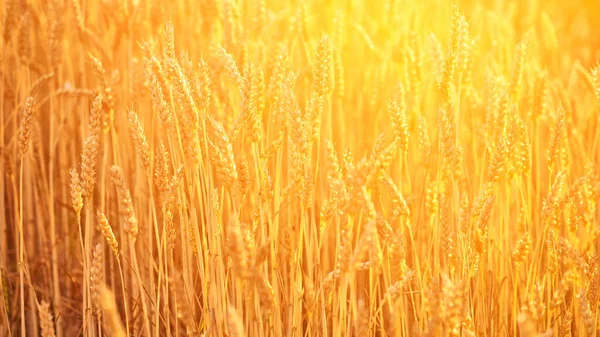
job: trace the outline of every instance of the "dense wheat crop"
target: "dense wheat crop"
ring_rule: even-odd
[[[453,336],[578,337],[599,335],[600,273],[600,30],[600,3],[581,0],[414,0],[2,0],[0,56],[0,336],[225,336],[230,337]]]

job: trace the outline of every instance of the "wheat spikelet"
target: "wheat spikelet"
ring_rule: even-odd
[[[594,79],[593,85],[594,93],[595,93],[598,104],[600,107],[600,64],[598,64],[592,71],[592,75]]]
[[[184,168],[183,164],[168,181],[168,185],[163,196],[162,204],[163,218],[164,223],[167,230],[167,244],[170,252],[172,252],[175,247],[176,243],[176,236],[177,234],[175,225],[173,221],[174,217],[173,208],[174,210],[177,196],[177,190],[179,186],[183,179]]]
[[[86,199],[88,203],[88,207],[92,205],[91,200],[96,182],[96,167],[98,158],[99,144],[99,139],[98,134],[92,133],[85,140],[81,156],[81,164],[80,183],[83,195]]]
[[[198,164],[198,139],[199,123],[197,113],[197,107],[192,96],[191,97],[189,82],[185,76],[179,63],[175,60],[169,60],[169,66],[173,74],[171,77],[172,85],[172,95],[176,103],[175,112],[179,126],[181,139],[185,157],[188,161],[194,164]]]
[[[232,80],[239,86],[240,90],[242,90],[244,84],[242,74],[239,70],[235,60],[232,55],[228,53],[226,49],[220,47],[218,53],[221,58],[226,71],[227,76]]]
[[[101,311],[100,300],[100,289],[103,283],[103,258],[102,245],[98,244],[93,248],[92,263],[90,270],[90,290],[92,298],[92,301],[95,313],[99,318],[102,313]]]
[[[284,81],[287,74],[291,72],[288,56],[288,52],[286,46],[279,46],[275,56],[276,57],[272,64],[271,74],[267,91],[269,97],[271,98],[272,106],[278,108],[280,103]]]
[[[561,105],[558,109],[556,121],[553,129],[548,150],[548,167],[551,168],[558,158],[559,154],[560,144],[562,140],[564,130],[565,116],[565,110]]]
[[[112,229],[104,213],[97,209],[97,217],[100,229],[105,239],[111,248],[115,256],[118,257],[118,243],[116,239]]]
[[[71,0],[71,4],[73,8],[75,17],[76,24],[79,31],[82,32],[86,30],[86,29],[82,12],[81,6],[78,0]]]
[[[208,120],[210,121],[214,135],[213,139],[208,141],[211,147],[210,156],[215,166],[218,178],[228,187],[232,186],[233,182],[238,179],[238,175],[232,145],[222,125],[218,122],[209,117]]]
[[[30,32],[31,22],[31,17],[28,11],[21,14],[19,31],[17,43],[17,48],[21,63],[28,64],[31,62],[32,55],[31,36]]]
[[[559,330],[558,335],[560,337],[571,337],[572,335],[572,328],[573,316],[572,312],[569,308],[565,313],[565,316]]]
[[[137,113],[133,110],[129,110],[128,114],[130,135],[133,139],[136,150],[141,167],[149,174],[151,173],[151,151],[142,126],[138,118]]]
[[[19,134],[18,138],[19,150],[20,157],[23,158],[28,149],[29,145],[29,139],[31,131],[31,126],[33,117],[33,113],[35,109],[35,98],[32,96],[28,96],[26,100],[19,128]]]
[[[166,148],[163,142],[160,142],[156,156],[157,158],[155,162],[155,172],[154,174],[155,182],[159,191],[166,192],[168,189],[171,171],[170,165],[170,158],[169,153]]]
[[[172,59],[170,60],[176,59],[175,50],[175,45],[174,28],[173,24],[170,20],[165,26],[163,32],[165,40],[165,43],[163,52],[166,59]]]
[[[524,233],[519,240],[512,254],[512,258],[514,263],[518,265],[527,259],[531,246],[531,238],[529,233]]]
[[[515,150],[516,162],[516,170],[518,174],[523,175],[528,174],[531,169],[531,147],[527,130],[522,119],[517,117],[516,124],[516,132],[518,139]]]
[[[240,226],[235,224],[231,224],[227,227],[228,241],[228,248],[230,252],[231,257],[231,261],[235,269],[236,273],[240,275],[240,277],[245,278],[249,278],[251,277],[249,261],[248,260],[250,257],[243,240]]]
[[[104,96],[102,93],[98,93],[93,100],[92,105],[90,110],[89,129],[90,134],[99,137],[102,115],[102,111],[104,100]]]
[[[49,43],[50,55],[51,63],[57,66],[61,63],[63,54],[62,41],[64,33],[64,21],[62,15],[64,11],[64,4],[59,0],[54,0],[50,2],[50,16],[49,39]]]
[[[315,58],[315,64],[313,67],[313,91],[320,97],[331,93],[333,86],[332,82],[333,78],[332,55],[330,38],[325,34],[319,41]]]
[[[514,65],[513,73],[512,74],[510,88],[511,86],[511,97],[518,101],[521,93],[522,87],[524,69],[527,55],[527,51],[528,35],[526,35],[516,48],[515,52]]]
[[[460,176],[462,169],[462,148],[456,144],[456,131],[448,107],[442,106],[438,112],[439,136],[440,152],[444,161],[446,173],[455,177]]]
[[[168,181],[165,192],[163,196],[162,204],[171,206],[171,207],[175,204],[177,196],[177,190],[182,182],[184,178],[184,170],[185,166],[181,165],[175,172],[172,177],[168,179]]]
[[[343,176],[335,148],[331,142],[327,141],[326,144],[326,148],[329,160],[327,175],[330,197],[328,206],[324,204],[322,215],[323,221],[327,221],[330,217],[334,215],[334,212],[342,210],[346,206],[347,192],[347,188],[343,178]]]
[[[387,288],[385,297],[389,296],[392,300],[396,300],[397,299],[401,296],[404,289],[410,282],[413,278],[415,275],[414,271],[413,271],[408,270],[403,276],[402,274],[402,278],[395,282],[389,287]]]
[[[507,142],[505,138],[501,137],[497,144],[489,166],[488,165],[487,180],[493,183],[498,183],[501,177],[502,172],[504,172],[506,167],[506,158],[510,153],[507,146]]]
[[[161,122],[168,131],[172,127],[173,121],[171,105],[168,103],[167,98],[170,94],[165,78],[158,75],[152,68],[146,70],[147,81],[149,81],[151,99],[154,109],[158,111],[158,115]],[[155,60],[153,64],[159,64]]]
[[[10,39],[13,31],[17,16],[18,2],[14,0],[8,0],[4,2],[3,14],[2,19],[3,27],[3,38],[7,43]]]
[[[229,50],[234,50],[233,47],[238,46],[238,41],[240,38],[241,31],[242,29],[241,25],[240,10],[238,5],[236,1],[230,0],[225,0],[224,3],[224,29],[227,35],[226,44]]]
[[[348,271],[352,268],[351,264],[352,256],[352,250],[353,228],[345,217],[340,224],[340,238],[339,244],[337,247],[337,252],[336,267],[340,272],[344,273]]]
[[[310,318],[313,314],[315,309],[316,301],[317,300],[316,295],[315,286],[312,280],[308,277],[304,277],[303,280],[304,284],[303,291],[303,299],[305,303],[305,308],[308,315]]]
[[[463,303],[462,301],[463,285],[456,283],[444,276],[442,290],[442,299],[440,307],[441,317],[444,325],[448,326],[450,336],[459,336],[462,323],[463,315],[462,309]]]
[[[431,143],[427,129],[427,125],[426,121],[423,116],[419,116],[418,121],[419,148],[420,150],[421,161],[427,165],[431,152]]]
[[[108,85],[106,79],[107,77],[105,68],[101,61],[90,53],[88,53],[88,59],[93,69],[93,73],[96,78],[100,83],[100,87],[104,89],[108,87]]]
[[[266,24],[267,20],[267,5],[266,0],[259,0],[254,3],[254,8],[253,25],[253,31],[257,33],[257,34],[261,32]]]
[[[125,183],[123,172],[120,167],[113,165],[110,169],[111,178],[116,188],[118,197],[119,207],[119,211],[124,222],[124,230],[134,239],[138,235],[138,222],[131,197],[130,192]]]
[[[250,104],[252,110],[250,114],[249,121],[252,138],[254,142],[260,142],[262,130],[262,118],[265,107],[265,92],[264,75],[262,69],[251,64],[249,73],[250,77]]]
[[[394,132],[395,138],[398,143],[399,148],[401,149],[405,155],[408,149],[409,133],[408,126],[406,120],[406,107],[405,103],[400,105],[395,102],[391,101],[388,104],[388,110],[390,114],[392,123],[392,127]],[[404,96],[404,90],[402,85],[400,84],[402,94],[400,95]]]
[[[42,300],[38,307],[40,324],[41,333],[41,337],[54,337],[55,333],[52,312],[51,314],[50,305],[46,301]]]
[[[250,176],[247,158],[242,154],[242,156],[238,157],[238,162],[235,164],[238,169],[238,178],[240,192],[242,201],[246,196],[250,190],[251,186]]]
[[[211,81],[210,72],[211,70],[207,62],[202,59],[199,65],[200,69],[200,79],[198,84],[200,97],[201,97],[201,105],[204,109],[208,109],[212,98]]]
[[[308,19],[307,10],[308,12],[306,1],[300,1],[294,17],[290,29],[293,35],[299,38],[303,41],[306,41],[308,36]]]
[[[438,85],[441,91],[443,101],[448,103],[452,102],[452,91],[453,85],[452,83],[454,75],[454,71],[456,60],[456,56],[452,53],[447,56],[444,60],[441,72],[443,74],[438,82]]]
[[[274,291],[271,285],[266,277],[257,273],[256,272],[253,278],[260,298],[260,302],[263,308],[267,310],[271,310],[277,307],[277,302]]]
[[[82,197],[83,192],[79,175],[78,171],[75,169],[70,169],[70,191],[72,206],[76,213],[78,218],[80,218],[81,211],[83,207],[83,195]]]
[[[596,323],[595,314],[590,307],[590,303],[584,289],[582,289],[578,295],[580,302],[580,313],[582,317],[583,324],[587,335],[590,336],[594,334],[595,326]]]
[[[450,229],[452,216],[449,205],[449,196],[445,193],[440,193],[439,198],[439,221],[441,229],[442,238],[441,239],[441,245],[444,252],[447,257],[447,260],[449,264],[450,274],[452,276],[456,269],[457,261],[456,244],[454,238],[454,232]]]
[[[596,265],[593,269],[589,286],[588,287],[588,292],[587,296],[589,300],[592,305],[596,304],[600,298],[600,268]]]
[[[544,300],[543,295],[543,284],[537,283],[531,288],[534,288],[530,292],[527,297],[526,304],[522,308],[523,312],[527,313],[535,322],[541,322],[542,318],[546,311],[547,307]]]
[[[366,168],[367,173],[366,184],[369,187],[374,186],[379,182],[385,179],[386,171],[390,166],[395,155],[398,145],[396,141],[386,144],[385,136],[382,133],[374,145],[368,160]]]

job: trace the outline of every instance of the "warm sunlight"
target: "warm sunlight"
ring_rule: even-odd
[[[274,337],[572,337],[599,336],[600,265],[600,0],[0,0],[2,11],[0,51],[0,336],[85,337],[115,336]]]

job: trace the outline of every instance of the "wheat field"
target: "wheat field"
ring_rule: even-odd
[[[0,336],[69,336],[362,337],[370,336],[533,337],[600,336],[600,209],[600,3],[590,0],[486,0],[2,0],[0,55]]]

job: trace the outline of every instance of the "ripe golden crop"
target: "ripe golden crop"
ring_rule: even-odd
[[[0,336],[144,336],[315,337],[370,336],[531,337],[599,335],[600,275],[600,34],[600,2],[579,0],[400,1],[396,0],[2,0],[0,62]]]

